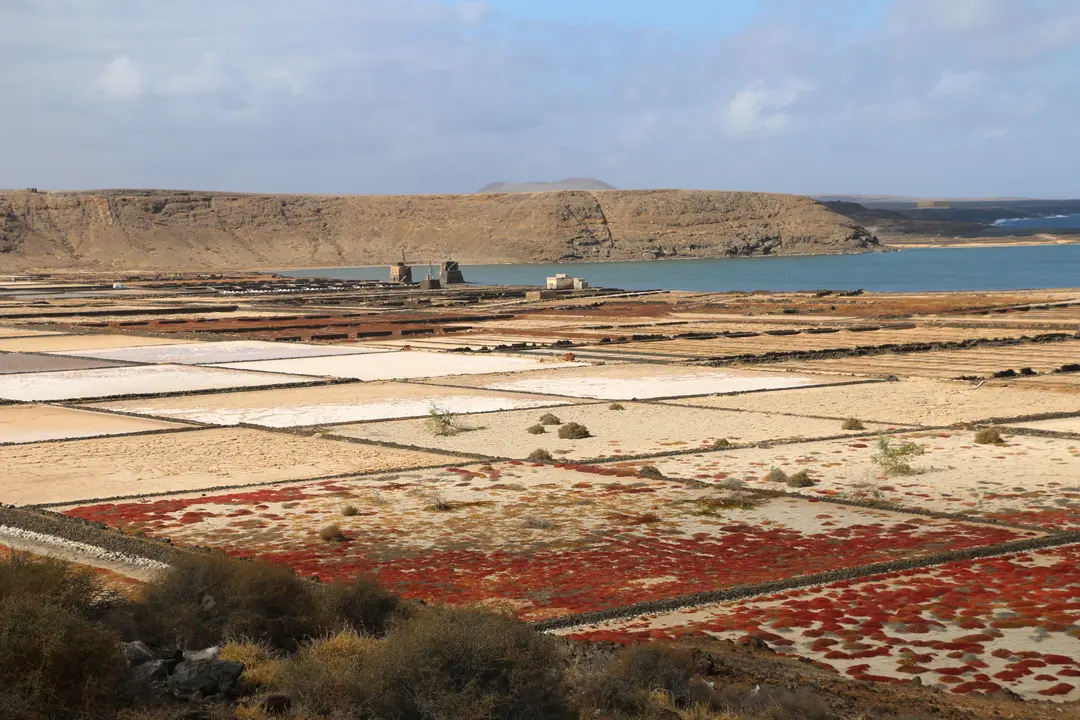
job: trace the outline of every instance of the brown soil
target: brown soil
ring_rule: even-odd
[[[862,227],[806,197],[773,194],[674,190],[420,196],[277,196],[143,190],[37,193],[13,191],[0,193],[0,268],[223,269],[382,264],[397,261],[402,253],[421,260],[451,256],[465,262],[541,262],[578,259],[632,259],[858,252],[878,248],[878,241]]]

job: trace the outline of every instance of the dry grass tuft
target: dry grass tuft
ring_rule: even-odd
[[[789,487],[796,488],[801,488],[810,487],[816,485],[816,482],[810,478],[808,473],[805,469],[787,477],[785,482]]]
[[[842,425],[842,429],[846,431],[858,431],[865,430],[865,426],[862,421],[856,418],[847,418]]]
[[[996,427],[990,427],[978,430],[974,436],[974,442],[978,444],[990,444],[999,445],[1005,442],[1000,429]]]
[[[781,483],[787,482],[788,478],[787,474],[779,468],[773,467],[765,477],[765,481]]]
[[[542,425],[562,425],[562,420],[558,417],[550,413],[546,413],[539,418],[539,423]]]
[[[355,505],[348,504],[341,507],[340,511],[342,516],[347,517],[351,517],[356,515],[359,513],[359,509]]]
[[[527,428],[526,432],[533,435],[544,434],[546,433],[546,429],[544,425],[539,423],[534,425]]]
[[[320,529],[318,534],[321,539],[326,542],[339,542],[344,541],[346,537],[342,529],[336,524],[331,524]]]
[[[558,433],[559,438],[564,439],[583,439],[591,437],[591,434],[586,426],[575,422],[571,422],[560,426]]]
[[[616,403],[609,404],[608,409],[614,411],[621,411],[625,410],[625,406],[620,403]]]
[[[554,459],[551,453],[545,449],[536,449],[529,454],[526,459],[532,462],[550,462]]]
[[[719,438],[714,441],[711,446],[712,449],[725,449],[731,446],[732,443],[726,438]]]

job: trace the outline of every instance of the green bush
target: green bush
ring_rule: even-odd
[[[570,422],[559,427],[558,434],[559,438],[564,439],[584,439],[592,436],[586,426],[575,422]]]
[[[877,445],[877,453],[871,461],[880,466],[885,476],[904,475],[910,475],[916,473],[910,463],[908,459],[923,455],[925,451],[925,446],[911,442],[904,442],[898,445],[893,445],[888,437],[879,434]]]

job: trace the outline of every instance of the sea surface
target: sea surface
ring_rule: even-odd
[[[1063,214],[1040,217],[1013,218],[998,220],[992,224],[998,228],[1023,230],[1056,229],[1080,229],[1080,213]]]
[[[543,264],[461,265],[466,281],[494,285],[544,285],[546,277],[559,273],[585,278],[592,286],[634,290],[657,289],[696,291],[744,291],[855,290],[886,292],[973,290],[999,290],[1080,287],[1080,244],[1058,245],[910,249],[897,252],[815,256]],[[389,278],[388,266],[280,271],[284,276],[384,280]],[[422,279],[428,271],[427,265],[413,265],[413,279]]]

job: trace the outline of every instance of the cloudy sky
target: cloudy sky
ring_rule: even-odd
[[[489,182],[594,176],[622,188],[675,187],[810,193],[873,193],[915,195],[1080,197],[1080,0],[175,0],[0,0],[0,187],[88,188],[151,187],[311,193],[399,193],[472,192]]]

